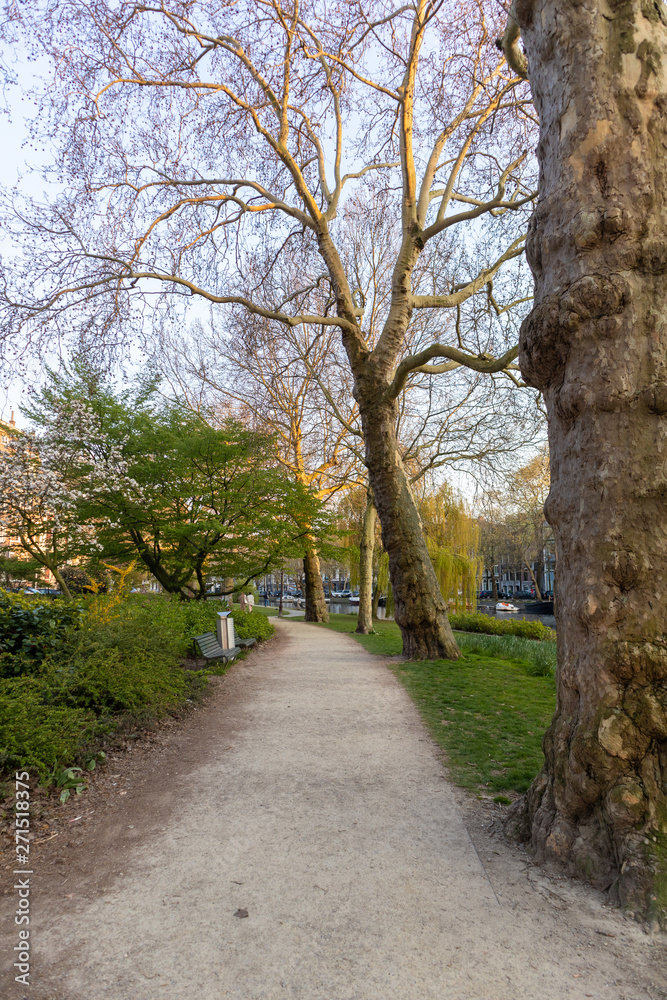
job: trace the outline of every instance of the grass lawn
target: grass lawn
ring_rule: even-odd
[[[277,616],[277,609],[273,607],[260,605],[256,603],[254,606],[254,612],[262,614],[266,616]],[[234,609],[240,609],[240,604],[234,604]]]
[[[254,611],[269,616],[278,616],[278,610],[276,607],[254,604]],[[304,610],[290,608],[292,607],[285,604],[284,611],[295,610],[301,615],[305,614]],[[297,618],[297,616],[287,615],[285,617],[293,618]],[[236,608],[241,606],[235,604],[234,607]],[[346,616],[338,616],[342,618]]]
[[[390,667],[416,703],[433,737],[446,753],[452,777],[461,786],[502,799],[502,793],[525,791],[543,763],[541,740],[555,710],[555,686],[552,674],[544,665],[554,654],[553,644],[504,637],[457,633],[456,637],[463,651],[463,657],[455,662],[446,660],[390,663]],[[393,621],[377,621],[375,625],[377,635],[353,636],[371,653],[386,656],[397,655],[401,650],[400,630]],[[354,633],[357,615],[332,615],[327,627],[342,632]]]

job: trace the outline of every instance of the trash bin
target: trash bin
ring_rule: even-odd
[[[223,649],[231,649],[235,647],[234,622],[230,615],[230,611],[218,613],[216,626],[218,642]]]

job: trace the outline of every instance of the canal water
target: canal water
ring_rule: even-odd
[[[478,612],[503,620],[522,619],[529,621],[538,621],[552,628],[556,627],[554,615],[539,615],[526,612],[521,601],[513,602],[519,608],[519,612],[497,612],[493,604],[480,603],[477,608]],[[340,614],[358,613],[358,606],[354,606],[345,601],[326,602],[330,612]],[[384,607],[378,607],[378,618],[383,620],[386,616]],[[295,609],[297,605],[284,603],[285,610]],[[270,606],[277,607],[277,601],[271,601]]]
[[[554,615],[542,615],[525,612],[523,602],[519,601],[512,601],[520,610],[517,612],[497,612],[493,604],[489,605],[482,603],[478,604],[477,612],[504,620],[513,619],[523,619],[529,621],[538,621],[547,626],[556,629],[556,623]]]

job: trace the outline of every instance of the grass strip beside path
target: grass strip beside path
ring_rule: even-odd
[[[269,617],[277,616],[278,612],[278,609],[270,606],[266,606],[255,604],[254,607],[254,612],[262,614]],[[234,609],[240,609],[240,604],[234,604]]]
[[[502,793],[525,792],[543,763],[541,740],[555,709],[555,685],[551,672],[546,676],[530,674],[552,650],[536,649],[554,644],[515,639],[509,646],[505,637],[484,636],[481,645],[479,636],[460,633],[456,636],[464,654],[460,660],[390,662],[389,666],[414,700],[433,737],[446,753],[452,778],[462,787],[503,799]],[[401,652],[400,630],[394,621],[380,621],[373,623],[378,634],[365,636],[355,634],[356,615],[331,615],[331,622],[321,627],[352,634],[368,652],[390,657]]]

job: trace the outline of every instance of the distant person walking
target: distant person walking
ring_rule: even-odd
[[[242,591],[239,598],[240,609],[245,612],[247,609],[247,599],[245,594]]]
[[[254,595],[251,593],[246,596],[246,610],[248,613],[252,613],[254,609],[254,605],[255,601]]]

